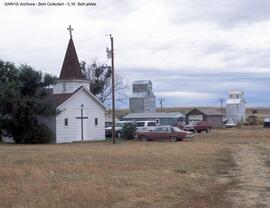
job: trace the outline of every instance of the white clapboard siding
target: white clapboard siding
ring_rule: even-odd
[[[84,117],[88,117],[86,121],[87,125],[87,138],[84,138],[85,141],[104,140],[105,138],[105,109],[92,97],[88,93],[83,90],[81,90],[70,99],[60,106],[59,105],[59,109],[63,112],[57,116],[56,121],[56,142],[58,143],[78,141],[81,141],[81,138],[77,138],[80,133],[76,132],[81,130],[77,128],[77,121],[76,117],[80,116],[81,105],[84,104],[83,111]],[[66,117],[69,123],[68,127],[64,127],[64,121]],[[98,125],[95,125],[95,118],[98,118]]]

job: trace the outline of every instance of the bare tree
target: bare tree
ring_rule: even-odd
[[[86,62],[83,61],[80,63],[82,72],[85,78],[89,80],[90,80],[90,91],[104,104],[108,107],[110,108],[112,91],[111,68],[111,67],[105,64],[100,64],[95,60],[93,60],[91,64],[87,66]],[[120,73],[116,73],[115,76],[115,86],[116,102],[124,102],[127,98],[127,89],[129,88],[127,84],[124,80],[124,76]]]

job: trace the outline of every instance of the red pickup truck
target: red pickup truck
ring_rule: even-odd
[[[184,126],[183,130],[187,131],[191,131],[195,133],[196,132],[201,133],[202,131],[206,131],[208,133],[211,131],[212,127],[212,126],[205,121],[201,121],[199,122],[198,122],[187,125]]]

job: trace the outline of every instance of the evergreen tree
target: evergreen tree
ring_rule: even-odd
[[[1,134],[6,134],[12,137],[16,143],[44,143],[49,142],[53,135],[47,127],[38,123],[38,117],[46,117],[55,116],[57,113],[52,99],[48,96],[47,87],[54,83],[56,77],[49,74],[43,74],[39,71],[35,71],[31,66],[25,65],[21,65],[17,68],[13,63],[0,61],[0,126]]]

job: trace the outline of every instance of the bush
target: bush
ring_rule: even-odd
[[[245,124],[245,125],[250,126],[264,125],[263,124],[263,120],[259,119],[256,115],[251,115],[246,119]]]
[[[123,138],[128,139],[133,139],[135,135],[136,131],[136,125],[132,123],[125,123],[123,126],[122,130],[122,134]]]
[[[33,127],[26,130],[20,137],[15,140],[16,143],[33,144],[42,144],[51,142],[54,136],[52,132],[47,126],[38,124]]]

